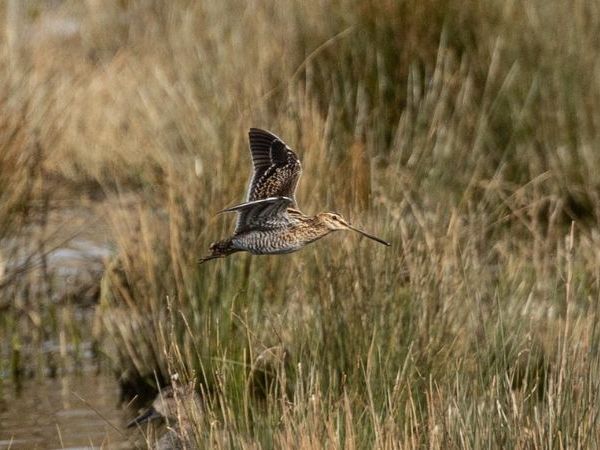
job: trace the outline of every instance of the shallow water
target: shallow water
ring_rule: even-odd
[[[46,230],[29,229],[20,236],[0,242],[0,282],[4,271],[9,276],[25,263],[29,255],[36,255],[36,240],[30,236],[50,236],[45,245],[46,253],[45,266],[52,290],[50,296],[44,283],[36,280],[46,281],[40,273],[42,269],[39,259],[34,257],[32,267],[25,272],[20,283],[25,285],[29,282],[25,304],[41,304],[43,308],[55,307],[58,312],[63,306],[77,309],[66,324],[80,331],[81,339],[76,342],[63,341],[50,326],[44,345],[29,348],[25,343],[21,349],[24,361],[58,361],[62,363],[59,377],[25,379],[18,390],[8,372],[2,372],[8,365],[0,364],[0,449],[81,449],[85,448],[126,449],[135,448],[127,436],[132,433],[124,428],[132,412],[118,406],[119,388],[113,376],[95,373],[96,364],[89,364],[93,357],[87,333],[92,327],[93,310],[96,303],[105,264],[112,254],[106,232],[93,214],[84,209],[66,210],[50,211]],[[10,339],[0,331],[0,358],[9,358],[12,350]],[[15,287],[15,292],[3,292],[5,307],[9,308],[23,292]],[[57,373],[44,367],[23,367],[22,373]],[[43,352],[43,358],[30,357],[29,352]],[[21,338],[24,343],[30,342],[26,333]],[[72,353],[77,355],[72,359],[67,356]]]
[[[126,413],[118,404],[118,387],[113,376],[90,374],[54,379],[44,379],[40,381],[25,381],[18,393],[13,384],[0,381],[0,450],[11,449],[80,449],[87,448],[128,449],[134,448],[133,444],[127,440],[128,434],[124,427],[127,420]]]

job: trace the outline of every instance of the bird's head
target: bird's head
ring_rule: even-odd
[[[318,216],[321,222],[327,226],[331,231],[348,229],[349,225],[345,219],[341,215],[334,213],[327,212],[325,213],[320,213]]]
[[[389,243],[377,237],[355,227],[351,225],[340,215],[336,213],[331,213],[320,213],[318,216],[319,220],[328,227],[331,231],[342,230],[351,230],[359,233],[386,246],[390,246]]]

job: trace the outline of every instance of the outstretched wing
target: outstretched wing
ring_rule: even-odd
[[[235,234],[258,228],[262,230],[275,229],[283,227],[290,224],[291,220],[288,214],[287,210],[293,203],[293,199],[286,197],[271,197],[267,198],[243,203],[220,211],[219,213],[228,212],[235,212],[239,213]]]
[[[301,174],[301,165],[295,153],[277,136],[267,131],[252,127],[249,131],[249,140],[254,170],[248,189],[247,202],[275,197],[287,197],[292,200],[292,205],[296,206],[295,195],[296,187]]]

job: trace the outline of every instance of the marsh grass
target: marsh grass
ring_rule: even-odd
[[[592,2],[559,0],[521,3],[440,1],[368,2],[173,2],[89,2],[86,7],[65,1],[55,14],[78,19],[81,30],[73,36],[31,42],[19,63],[24,86],[13,100],[30,102],[32,127],[48,152],[44,167],[58,182],[62,196],[101,198],[117,253],[106,270],[93,328],[98,348],[111,362],[127,396],[155,389],[175,372],[198,382],[206,397],[207,414],[194,425],[198,442],[245,448],[587,448],[598,446],[598,261],[598,134],[600,89],[597,59],[600,13]],[[390,250],[340,232],[293,255],[253,257],[243,254],[197,266],[209,243],[231,232],[232,218],[213,213],[240,200],[250,173],[245,132],[250,125],[269,128],[284,138],[299,153],[305,170],[297,196],[303,211],[333,210],[392,242]],[[250,376],[257,354],[274,344],[288,348],[291,362],[265,400],[252,395]]]

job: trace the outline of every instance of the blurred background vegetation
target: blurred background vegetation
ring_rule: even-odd
[[[229,445],[246,448],[521,448],[589,447],[600,446],[598,323],[600,284],[600,4],[590,0],[461,0],[268,0],[205,2],[186,0],[5,1],[0,76],[0,381],[76,372],[83,359],[118,377],[124,399],[155,392],[175,372],[196,381],[205,394],[207,416],[194,425],[198,443],[228,446],[207,430],[226,430]],[[304,212],[336,211],[393,243],[389,250],[341,232],[292,255],[255,257],[243,254],[197,266],[211,242],[231,232],[233,219],[213,213],[242,199],[251,168],[245,133],[253,125],[278,133],[299,155],[305,169],[297,195]],[[279,382],[259,401],[249,388],[257,354],[274,345],[286,347],[291,361],[275,371]],[[75,243],[86,258],[66,278],[55,268],[57,251]]]

